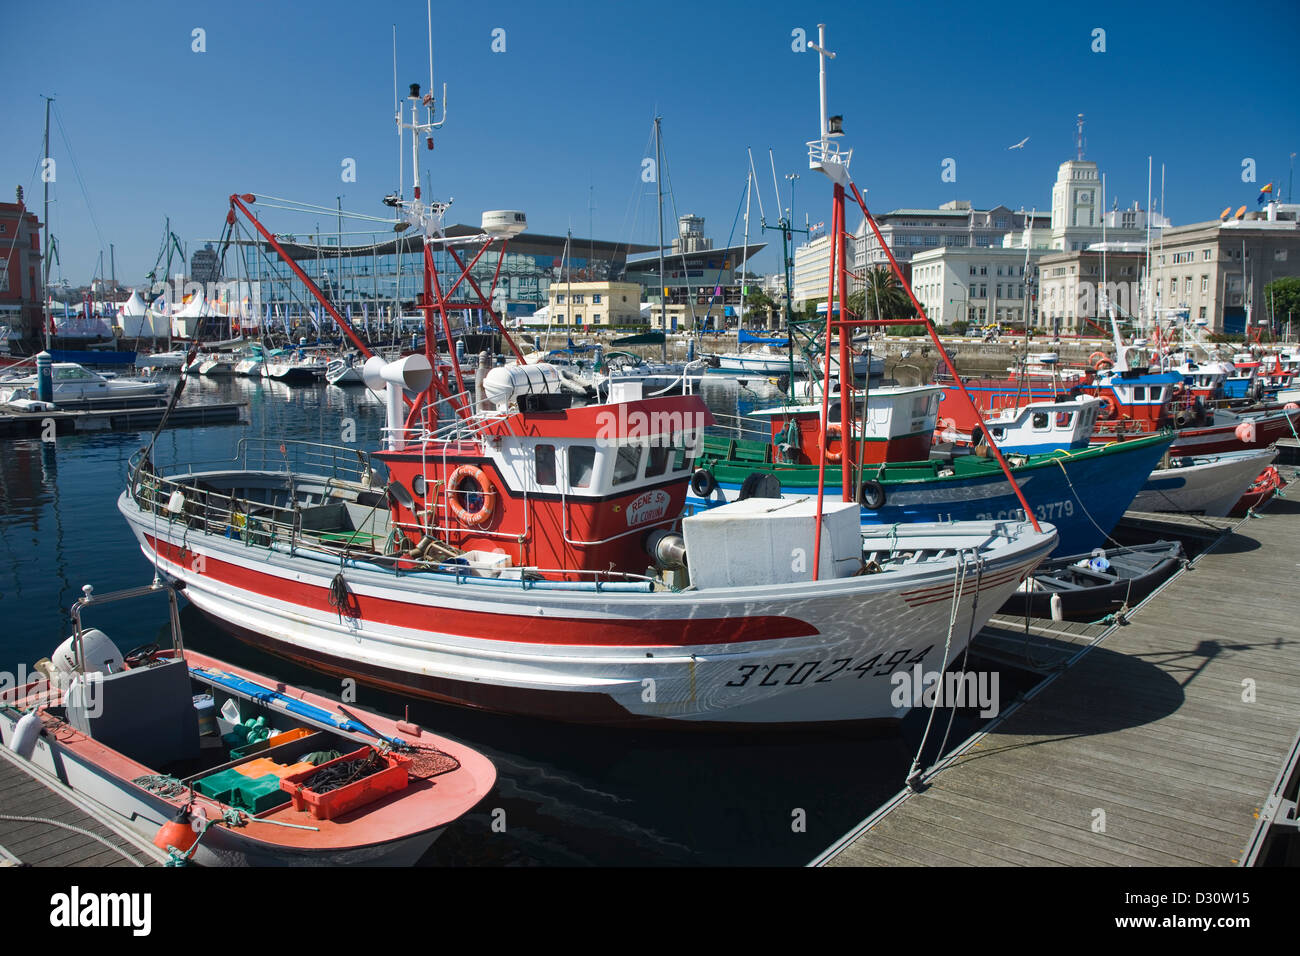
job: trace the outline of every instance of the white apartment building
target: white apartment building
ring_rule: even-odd
[[[881,233],[898,263],[905,268],[918,253],[937,248],[990,248],[1002,246],[1005,234],[1023,232],[1032,221],[1037,245],[1037,233],[1046,234],[1050,225],[1048,213],[1016,212],[1001,204],[989,210],[974,210],[968,200],[955,200],[943,204],[937,209],[897,209],[876,217]],[[875,235],[864,220],[855,233],[854,269],[861,274],[868,268],[888,267],[888,260]]]
[[[792,298],[792,307],[797,311],[801,311],[800,303],[816,299],[825,300],[828,296],[828,288],[831,248],[831,240],[829,236],[822,236],[795,248],[794,256]],[[852,245],[846,242],[846,249],[851,249]]]
[[[1026,254],[1024,249],[1006,248],[952,248],[943,247],[915,254],[911,260],[913,290],[933,323],[941,325],[962,321],[974,326],[1025,322],[1028,303],[1025,279]],[[1030,270],[1046,250],[1036,248],[1029,251]]]

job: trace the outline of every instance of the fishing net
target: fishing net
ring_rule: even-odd
[[[404,755],[412,759],[408,769],[410,778],[427,779],[456,770],[461,766],[459,761],[451,755],[432,747],[414,747],[409,750],[403,751]]]

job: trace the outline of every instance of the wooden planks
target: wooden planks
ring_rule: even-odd
[[[1300,619],[1296,583],[1300,570],[1300,502],[1274,499],[1257,519],[1247,519],[1131,616],[1129,625],[1107,629],[1033,621],[1033,653],[1045,674],[1072,657],[1075,661],[956,752],[920,793],[904,792],[814,860],[814,865],[1227,866],[1242,860],[1300,726]],[[985,649],[994,662],[1024,654],[1024,621],[996,617],[972,653]]]
[[[69,793],[59,784],[5,749],[0,747],[0,818],[0,855],[27,865],[59,867],[83,866],[106,867],[157,866],[166,859],[165,854],[125,831],[124,827]],[[56,824],[63,824],[96,834],[112,846],[105,846],[101,841]]]

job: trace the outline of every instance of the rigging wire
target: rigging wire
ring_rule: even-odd
[[[98,239],[101,253],[106,243],[94,214],[89,195],[82,176],[74,153],[62,122],[59,108],[54,106],[52,111],[61,135],[84,199],[88,216]]]

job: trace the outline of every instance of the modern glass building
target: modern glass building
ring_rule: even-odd
[[[354,316],[414,315],[423,289],[423,246],[419,237],[394,237],[376,233],[369,242],[340,246],[336,237],[277,236],[277,240],[339,310]],[[500,243],[494,243],[478,260],[469,275],[486,296],[491,294],[493,278],[497,274],[498,300],[504,300],[507,316],[525,316],[546,305],[550,283],[564,281],[603,281],[622,277],[628,255],[653,250],[651,246],[525,233],[508,242],[503,255]],[[261,306],[278,316],[300,316],[311,312],[315,304],[285,261],[266,242],[245,240],[238,242],[243,276],[259,285]],[[467,264],[482,248],[474,239],[484,232],[475,226],[453,225],[446,230],[453,250]],[[446,247],[437,247],[432,255],[445,293],[456,281],[462,270]],[[457,288],[454,299],[471,302],[478,299],[471,287]]]

